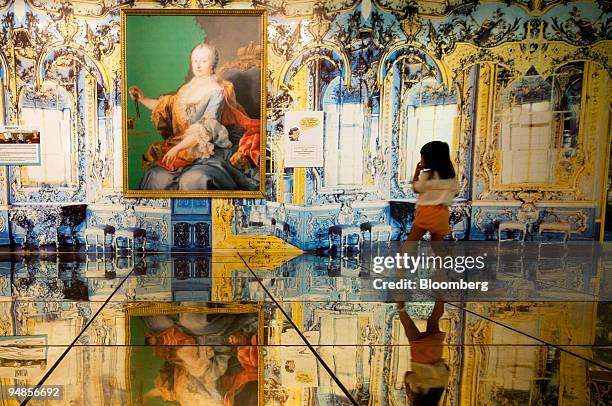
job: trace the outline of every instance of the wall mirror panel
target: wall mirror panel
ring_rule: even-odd
[[[68,47],[48,52],[40,63],[33,65],[26,58],[21,62],[23,78],[17,78],[17,105],[15,111],[15,122],[39,128],[41,133],[41,166],[9,167],[10,203],[84,202],[87,172],[86,161],[86,142],[90,141],[94,148],[87,164],[92,175],[91,186],[113,188],[113,173],[120,173],[115,164],[116,159],[106,155],[110,151],[115,157],[120,151],[115,146],[117,137],[114,131],[117,116],[112,111],[109,95],[102,84],[103,80],[94,62],[78,51]]]
[[[121,127],[121,113],[120,109],[113,109],[109,94],[105,90],[99,83],[96,86],[96,110],[97,124],[96,133],[94,137],[97,158],[93,164],[92,170],[101,178],[102,188],[109,192],[121,187],[122,183],[122,165],[118,164],[121,162],[121,145],[119,137],[114,137],[114,130]]]
[[[324,167],[309,169],[308,178],[311,174],[316,195],[328,195],[353,191],[369,193],[375,191],[375,185],[380,182],[383,169],[382,164],[384,152],[381,147],[379,116],[380,112],[379,95],[372,77],[364,70],[362,77],[357,66],[347,66],[348,56],[338,50],[320,48],[310,50],[293,61],[284,85],[291,90],[289,94],[294,95],[292,108],[296,110],[317,110],[325,112],[324,156]],[[300,97],[301,91],[305,91],[306,97]],[[354,52],[363,52],[358,49]]]
[[[63,188],[69,188],[76,187],[78,182],[77,166],[75,165],[77,149],[76,106],[74,99],[65,88],[52,81],[46,81],[38,93],[31,89],[23,93],[20,105],[21,120],[29,125],[40,129],[41,135],[41,166],[20,166],[13,169],[18,173],[17,177],[21,186],[27,188],[38,188],[45,184]]]
[[[322,110],[326,112],[325,123],[325,131],[324,188],[358,188],[373,184],[374,176],[373,171],[374,167],[373,162],[376,156],[376,146],[378,141],[379,113],[372,111],[372,106],[366,85],[358,80],[353,80],[351,88],[347,88],[341,76],[337,76],[322,90]]]
[[[399,135],[400,139],[399,146],[401,155],[399,177],[401,184],[405,186],[412,180],[412,174],[416,165],[420,159],[420,150],[423,145],[433,140],[447,142],[452,151],[457,148],[454,143],[456,127],[457,109],[457,97],[454,91],[448,91],[443,84],[439,83],[434,78],[427,78],[408,89],[402,97],[401,124]]]
[[[414,169],[420,158],[420,149],[426,143],[436,140],[448,143],[455,163],[455,168],[460,176],[468,176],[462,168],[467,162],[464,152],[465,146],[460,135],[460,115],[461,101],[458,88],[469,85],[461,74],[456,81],[449,85],[449,79],[444,79],[444,66],[422,50],[414,47],[407,47],[391,53],[386,63],[388,74],[385,80],[385,93],[388,100],[384,102],[385,106],[393,107],[393,113],[386,113],[385,119],[391,124],[392,132],[391,138],[394,158],[398,161],[391,166],[392,195],[397,198],[409,198],[414,196],[410,186]],[[465,135],[466,139],[471,138],[471,133]]]
[[[576,62],[559,67],[548,77],[541,76],[533,69],[520,78],[514,79],[509,71],[503,68],[499,68],[496,75],[497,93],[495,103],[493,126],[494,137],[498,140],[498,152],[501,166],[497,172],[496,187],[506,187],[516,185],[531,185],[545,187],[566,187],[573,176],[573,162],[579,152],[579,122],[583,75],[583,62]]]

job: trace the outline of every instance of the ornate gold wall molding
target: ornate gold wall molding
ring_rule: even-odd
[[[355,0],[344,1],[338,0],[330,0],[323,2],[319,0],[267,0],[262,6],[268,8],[271,12],[279,14],[287,18],[314,18],[313,9],[323,9],[319,13],[325,16],[335,13],[356,11],[360,6],[364,9],[364,3],[372,3],[366,10],[371,10],[374,3],[380,10],[396,14],[401,18],[405,19],[409,11],[415,15],[421,17],[441,19],[457,12],[463,12],[474,9],[480,4],[501,4],[500,0],[483,0],[479,1],[469,0],[448,0],[407,2],[406,0],[365,0],[361,1]],[[568,0],[514,0],[502,2],[505,5],[517,6],[530,16],[541,16],[545,14],[555,6],[566,4]],[[88,3],[103,3],[103,0],[82,0]],[[28,0],[40,3],[43,0]]]
[[[40,0],[15,0],[18,1],[24,1],[35,10],[44,13],[56,14],[65,12],[66,7],[70,7],[70,12],[79,18],[98,19],[105,17],[109,12],[120,7],[120,3],[114,0],[82,0],[74,1],[69,4],[58,1]]]
[[[118,21],[111,21],[106,27],[108,36],[95,35],[88,24],[80,25],[75,15],[75,6],[85,6],[84,3],[97,4],[101,10],[107,10],[108,6],[104,2],[84,0],[76,4],[62,3],[53,4],[50,8],[44,8],[42,12],[48,14],[52,21],[47,29],[54,27],[59,35],[48,32],[39,32],[41,27],[34,25],[29,25],[13,29],[8,36],[15,41],[18,37],[20,46],[14,48],[20,57],[34,60],[35,84],[37,90],[45,79],[44,74],[46,70],[45,62],[53,55],[59,51],[64,50],[68,55],[73,52],[89,60],[97,69],[102,79],[104,87],[109,91],[112,87],[110,70],[106,68],[105,63],[111,63],[119,58],[119,43],[113,42],[112,29],[118,27]],[[49,3],[33,0],[28,0],[34,10]],[[84,34],[86,40],[76,39],[79,33]],[[88,68],[86,63],[81,62],[84,68]],[[92,14],[91,8],[85,8]]]
[[[284,63],[278,72],[274,84],[274,91],[278,91],[281,85],[282,84],[291,81],[292,77],[286,77],[289,70],[296,60],[309,52],[313,53],[307,56],[301,63],[301,67],[307,66],[308,62],[324,59],[337,66],[339,69],[344,70],[345,80],[345,85],[347,88],[351,88],[351,78],[352,76],[351,67],[348,56],[342,49],[332,42],[326,41],[322,41],[319,43],[315,43],[308,45],[294,56],[294,57]],[[340,57],[342,63],[340,64],[324,52],[327,51]]]
[[[606,125],[609,130],[606,138],[603,158],[604,162],[602,179],[600,185],[600,189],[599,218],[595,221],[604,226],[607,216],[612,216],[612,212],[608,212],[607,208],[608,196],[609,191],[612,186],[610,183],[610,172],[612,163],[610,159],[611,154],[612,130],[610,120],[612,119],[611,114],[608,114]],[[599,240],[604,242],[605,231],[605,227],[600,226],[599,236]],[[608,92],[608,106],[612,106],[612,92]]]
[[[4,0],[0,5],[0,12],[2,12],[8,9],[12,4],[14,0]]]
[[[463,71],[460,77],[456,78],[458,99],[458,115],[455,119],[455,126],[453,138],[454,149],[450,155],[454,157],[454,161],[459,163],[470,162],[472,140],[474,111],[473,106],[474,91],[473,84],[470,83],[470,76],[471,72],[469,69]],[[461,164],[456,166],[456,174],[460,184],[460,191],[459,196],[468,197],[470,171],[471,167]]]
[[[453,72],[449,70],[449,66],[441,60],[437,58],[428,50],[426,46],[416,42],[399,41],[388,46],[388,50],[381,56],[379,67],[377,74],[376,83],[377,87],[381,88],[385,78],[394,65],[404,59],[410,58],[413,54],[412,49],[417,49],[425,54],[433,60],[437,69],[441,76],[443,84],[448,88],[451,86],[453,76]],[[387,66],[387,62],[392,55],[403,50],[407,51],[405,54],[398,57],[391,66]],[[386,71],[384,70],[390,68]]]
[[[500,4],[500,0],[482,0],[478,1],[452,0],[439,0],[437,1],[414,1],[411,5],[414,9],[414,13],[422,17],[437,18],[443,18],[461,10],[472,9],[481,4]],[[528,14],[532,16],[541,16],[557,5],[567,4],[568,0],[511,0],[509,1],[504,1],[505,5],[512,5],[520,8]],[[371,0],[384,10],[394,12],[401,12],[407,8],[405,0]]]
[[[569,1],[565,0],[512,0],[510,3],[520,8],[532,16],[541,16],[543,15],[555,6],[565,4]],[[483,3],[499,3],[499,0],[484,0]]]
[[[253,2],[252,1],[234,1],[237,3],[241,2],[247,4],[256,4],[267,9],[272,14],[277,14],[289,19],[306,19],[308,18],[315,19],[319,16],[328,19],[330,14],[344,12],[348,12],[357,8],[360,4],[360,0],[269,0]]]
[[[515,192],[533,193],[537,192],[536,201],[594,201],[598,199],[592,176],[602,176],[595,173],[595,167],[601,160],[602,140],[606,138],[608,130],[605,126],[608,114],[602,107],[601,95],[611,93],[610,80],[604,65],[612,56],[612,49],[608,40],[605,47],[602,42],[588,50],[557,41],[547,42],[539,39],[534,41],[512,42],[488,49],[481,49],[468,43],[459,43],[453,52],[442,57],[442,61],[453,75],[455,82],[471,66],[478,65],[480,70],[476,109],[476,127],[474,132],[475,152],[474,181],[475,200],[513,200]],[[554,168],[556,179],[555,184],[501,184],[501,155],[499,133],[493,129],[493,120],[497,95],[497,76],[501,66],[508,70],[514,80],[522,77],[534,68],[542,78],[548,77],[562,65],[579,61],[585,62],[580,112],[580,123],[575,155],[566,160],[557,159]],[[478,181],[485,187],[478,192]],[[567,171],[568,164],[573,168],[571,172]]]
[[[253,254],[242,256],[237,255],[236,251],[227,255],[219,254],[219,250],[215,249],[212,259],[212,279],[213,283],[211,297],[212,301],[226,302],[235,300],[234,285],[234,279],[236,272],[240,271],[245,272],[249,269],[255,272],[260,271],[274,271],[297,256],[301,255],[301,252],[274,254]],[[238,277],[243,278],[246,274],[241,273]]]
[[[492,107],[494,95],[495,71],[493,64],[485,63],[480,65],[475,115],[476,123],[474,130],[474,145],[475,143],[474,171],[477,175],[473,177],[474,186],[480,176],[485,184],[491,184],[495,178],[495,174],[499,169],[499,157],[497,151],[491,147],[491,141],[488,136],[490,126],[492,119]]]
[[[596,61],[602,64],[612,59],[612,41],[601,41],[589,48],[579,47],[560,41],[548,41],[541,38],[535,40],[526,40],[519,42],[509,42],[490,48],[481,48],[468,43],[457,43],[453,51],[444,55],[441,59],[454,78],[467,68],[475,64],[491,63],[505,67],[516,77],[524,76],[533,66],[542,77],[547,77],[562,64],[578,61]]]
[[[232,229],[231,224],[234,212],[234,205],[232,199],[225,199],[217,198],[212,200],[212,222],[213,232],[212,247],[215,252],[222,254],[233,254],[240,253],[261,254],[265,252],[281,252],[289,254],[299,254],[303,252],[302,250],[277,237],[269,235],[263,236],[241,236],[232,234]]]
[[[578,198],[597,200],[603,190],[598,186],[607,180],[607,173],[603,171],[606,167],[605,163],[608,159],[606,153],[608,149],[607,141],[610,133],[610,99],[612,91],[612,78],[609,72],[596,62],[586,62],[582,100],[586,101],[585,106],[581,110],[579,139],[583,140],[585,147],[582,157],[584,164],[584,170],[576,177],[572,186],[577,190]],[[592,181],[599,176],[602,181]]]
[[[2,86],[0,87],[2,91],[8,90],[10,89],[9,84],[10,86],[10,76],[8,75],[9,69],[8,70],[9,65],[8,61],[6,57],[2,51],[0,46],[0,66],[2,74],[0,77],[0,81],[2,82]],[[0,100],[0,103],[2,103],[2,100]]]
[[[69,44],[67,45],[61,42],[52,45],[43,53],[37,58],[35,72],[36,72],[35,83],[36,88],[40,87],[45,79],[45,65],[44,63],[53,53],[63,49],[68,50],[72,50],[87,57],[96,67],[102,79],[105,89],[110,90],[112,87],[111,75],[102,62],[80,46],[76,44]],[[72,58],[82,64],[85,69],[88,69],[88,66],[84,64],[76,58]],[[108,61],[108,56],[102,59]]]
[[[8,188],[6,187],[7,173],[7,166],[2,166],[0,169],[0,206],[8,205]],[[5,107],[4,103],[5,83],[4,77],[0,77],[0,123],[5,123]],[[3,54],[0,51],[0,64],[2,61]],[[2,66],[3,70],[6,76],[6,66]],[[0,232],[5,230],[6,224],[3,225],[5,226],[1,228]],[[0,217],[1,218],[4,220],[4,218]]]

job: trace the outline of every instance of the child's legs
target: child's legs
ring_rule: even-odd
[[[425,229],[415,225],[413,225],[409,234],[406,241],[402,246],[401,251],[403,253],[408,253],[410,251],[416,251],[416,245],[411,243],[420,241],[421,239],[428,231]],[[432,243],[433,242],[438,242],[444,240],[445,235],[440,234],[430,233]],[[436,251],[433,245],[434,253]],[[433,244],[437,247],[439,245]],[[412,254],[414,254],[414,252],[410,252]],[[411,250],[408,248],[412,248]]]
[[[428,231],[418,226],[413,224],[411,228],[411,230],[407,238],[407,241],[419,241],[427,232]]]
[[[444,256],[445,250],[443,249],[444,247],[440,242],[444,240],[445,236],[446,235],[434,233],[430,233],[431,239],[431,243],[432,241],[431,247],[435,255],[440,256]]]
[[[415,217],[407,241],[419,241],[429,230],[432,241],[442,241],[445,236],[445,232],[448,227],[448,217],[449,215],[447,206],[417,206]]]
[[[403,255],[408,255],[413,256],[418,254],[418,242],[427,231],[418,226],[413,224],[410,232],[408,236],[406,242],[405,240],[400,249],[400,253]]]
[[[433,310],[427,321],[427,328],[426,333],[435,333],[440,332],[439,325],[439,321],[442,316],[444,312],[444,302],[439,299],[435,302]]]
[[[432,233],[431,236],[431,241],[443,241],[445,235]]]
[[[409,341],[413,341],[421,337],[421,333],[409,315],[405,311],[400,311],[399,314],[400,321],[404,328],[405,333]]]

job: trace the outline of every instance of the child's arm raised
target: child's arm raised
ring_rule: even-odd
[[[412,184],[413,182],[412,188],[415,193],[421,193],[424,188],[424,184],[429,177],[429,175],[427,172],[423,172],[424,166],[421,160],[416,166],[414,174]]]
[[[419,180],[419,176],[421,172],[423,169],[423,165],[422,161],[419,161],[416,166],[412,181],[412,182],[416,182]]]

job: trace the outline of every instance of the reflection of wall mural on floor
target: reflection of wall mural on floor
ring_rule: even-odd
[[[64,400],[80,404],[138,405],[138,397],[161,400],[211,397],[221,405],[232,388],[236,389],[233,404],[255,405],[257,396],[267,405],[328,404],[334,400],[349,402],[295,329],[300,331],[359,404],[406,405],[404,374],[415,366],[412,353],[394,301],[407,296],[373,289],[367,268],[371,261],[327,256],[303,255],[291,260],[280,256],[206,257],[199,253],[151,254],[140,258],[74,253],[40,254],[6,256],[0,267],[0,389],[36,384],[78,336],[78,340],[45,383],[66,385]],[[441,355],[451,371],[443,399],[443,405],[554,403],[573,400],[576,404],[591,404],[598,399],[607,399],[604,369],[609,367],[609,307],[604,301],[609,253],[588,252],[583,244],[575,244],[582,257],[571,255],[566,259],[539,258],[537,262],[517,261],[515,253],[495,260],[497,267],[485,269],[493,284],[488,296],[446,303],[438,326],[445,334]],[[413,291],[404,308],[419,330],[424,330],[433,307],[431,292]],[[204,389],[197,378],[208,378],[210,385]]]
[[[265,200],[213,200],[207,212],[182,213],[167,199],[128,199],[121,196],[122,176],[119,14],[122,4],[149,7],[149,3],[94,1],[56,4],[38,0],[18,0],[0,5],[3,29],[0,33],[0,119],[7,124],[39,124],[50,146],[43,146],[43,167],[7,167],[0,170],[0,226],[0,242],[8,243],[11,236],[26,236],[33,243],[52,243],[55,237],[38,227],[24,228],[18,213],[47,212],[50,205],[87,204],[87,225],[132,223],[147,231],[149,248],[237,248],[251,251],[290,248],[281,239],[303,249],[326,247],[329,226],[377,221],[392,225],[396,239],[402,229],[390,211],[390,201],[411,204],[415,197],[408,179],[421,144],[434,138],[450,142],[461,186],[457,203],[468,210],[453,226],[455,238],[485,239],[500,221],[524,221],[523,212],[535,210],[532,232],[544,221],[569,222],[574,237],[593,238],[597,235],[603,181],[605,140],[608,136],[610,77],[610,10],[606,2],[521,1],[501,2],[411,2],[386,0],[311,2],[268,0],[257,3],[268,11],[268,147]],[[283,168],[283,113],[292,110],[322,110],[336,120],[327,120],[323,168]],[[161,3],[175,7],[213,7],[225,2],[176,0]],[[63,221],[61,214],[47,213],[49,228]],[[83,224],[76,231],[81,242]],[[208,237],[203,224],[210,225]]]

